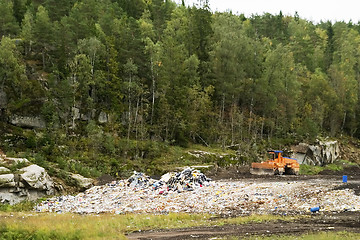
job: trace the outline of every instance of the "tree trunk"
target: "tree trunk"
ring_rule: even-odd
[[[130,137],[131,125],[131,88],[132,76],[130,73],[129,79],[128,96],[128,130],[127,139],[129,142]]]
[[[345,125],[347,113],[348,112],[344,111],[344,115],[341,128],[341,131],[343,131]]]
[[[135,139],[138,140],[138,126],[137,122],[138,114],[139,104],[140,100],[140,96],[139,95],[137,99],[137,103],[136,107],[134,120],[135,132]]]
[[[42,58],[43,66],[43,70],[45,70],[45,51],[43,48],[42,53]]]
[[[261,129],[261,141],[263,138],[264,126],[265,118],[263,114]]]
[[[231,145],[234,145],[234,113],[235,103],[232,104],[231,113]]]
[[[253,98],[252,96],[250,107],[249,120],[248,131],[248,135],[251,136],[252,121],[252,116],[253,102]]]
[[[154,71],[153,60],[151,56],[151,69],[152,85],[152,100],[151,115],[151,119],[150,123],[152,126],[153,122],[154,112],[155,96],[155,78]]]
[[[76,126],[75,123],[75,113],[76,101],[76,74],[73,77],[73,102],[71,111],[72,115],[72,129],[74,130]]]

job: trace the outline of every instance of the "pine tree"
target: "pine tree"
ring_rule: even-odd
[[[34,32],[33,36],[35,37],[34,46],[36,48],[37,52],[41,54],[42,63],[43,69],[44,70],[46,69],[47,61],[49,58],[49,53],[51,49],[53,46],[53,26],[50,20],[48,12],[43,6],[39,6],[35,18],[35,22],[33,28],[33,32]]]
[[[4,0],[0,1],[0,37],[4,36],[8,36],[13,37],[18,33],[19,29],[19,24],[16,20],[14,16],[13,6],[13,2],[10,0]]]

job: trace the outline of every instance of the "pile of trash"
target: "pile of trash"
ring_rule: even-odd
[[[148,188],[149,187],[153,184],[155,180],[151,178],[143,173],[134,171],[134,173],[127,181],[127,186],[132,187]]]
[[[168,173],[162,176],[160,180],[155,180],[144,174],[135,172],[129,179],[117,181],[101,186],[96,186],[74,196],[70,195],[54,197],[40,203],[35,207],[35,211],[42,212],[54,212],[61,213],[65,212],[82,213],[112,213],[116,214],[133,213],[167,213],[172,212],[205,213],[226,215],[237,214],[250,214],[255,213],[259,214],[280,213],[300,213],[319,211],[333,212],[352,211],[360,211],[360,196],[355,195],[352,189],[335,190],[340,186],[346,186],[339,180],[319,179],[290,181],[279,178],[279,181],[266,182],[262,179],[244,179],[240,181],[211,181],[199,171],[192,169],[187,169],[178,173]]]
[[[130,187],[145,188],[152,187],[153,190],[157,190],[161,189],[162,193],[166,191],[175,191],[179,192],[188,191],[192,191],[198,187],[208,186],[211,179],[207,177],[202,173],[198,170],[189,167],[185,169],[181,172],[170,172],[163,175],[160,180],[156,180],[151,178],[143,173],[134,171],[134,173],[127,181],[127,186]]]

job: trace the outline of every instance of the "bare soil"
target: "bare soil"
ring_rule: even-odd
[[[243,237],[255,235],[298,235],[306,233],[324,231],[344,231],[360,233],[360,220],[359,213],[355,212],[344,212],[339,214],[323,213],[314,214],[307,218],[302,218],[293,222],[286,222],[282,221],[263,223],[256,223],[237,225],[188,228],[171,230],[163,230],[139,232],[132,233],[128,235],[128,239],[164,239],[207,239],[215,237],[234,236],[241,238]]]
[[[232,225],[205,227],[188,228],[168,230],[155,230],[140,232],[135,232],[127,235],[128,239],[207,239],[216,237],[233,236],[242,238],[247,236],[256,235],[298,235],[306,233],[324,231],[346,231],[360,233],[360,216],[359,212],[343,212],[339,213],[323,212],[317,212],[291,222],[286,222],[282,221],[262,223],[253,223],[238,225]],[[342,171],[335,172],[331,171],[322,171],[319,175],[309,176],[304,175],[292,176],[254,176],[249,173],[249,167],[235,167],[224,169],[217,169],[207,173],[207,176],[212,178],[213,180],[230,179],[236,180],[243,179],[249,180],[253,179],[267,181],[282,181],[295,180],[300,181],[304,180],[319,179],[340,180],[344,174],[348,176],[348,183],[340,186],[336,189],[346,189],[344,188],[354,189],[356,195],[360,195],[360,168],[356,166],[346,168]],[[236,216],[238,215],[235,211],[231,216]],[[283,213],[287,215],[292,213]]]

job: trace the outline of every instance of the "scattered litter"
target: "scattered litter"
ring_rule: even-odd
[[[347,175],[343,175],[343,183],[347,183],[347,179],[348,181]]]
[[[314,207],[309,210],[312,212],[318,212],[320,209],[320,207]]]

